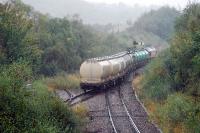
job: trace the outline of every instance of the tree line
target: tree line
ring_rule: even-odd
[[[144,97],[152,100],[156,103],[158,103],[157,109],[153,114],[154,117],[165,132],[174,132],[178,131],[183,132],[194,132],[192,133],[200,132],[200,128],[199,124],[200,120],[200,104],[199,100],[200,92],[200,43],[200,17],[200,3],[191,3],[186,7],[176,21],[174,34],[170,42],[170,48],[162,52],[157,59],[156,59],[146,68],[146,72],[142,81],[142,85]]]

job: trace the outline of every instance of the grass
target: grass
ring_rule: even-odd
[[[44,78],[43,80],[48,86],[49,90],[60,89],[79,89],[80,80],[79,75],[75,74],[60,74],[51,78]]]
[[[72,109],[75,114],[80,118],[83,119],[87,117],[88,111],[88,110],[84,104],[81,104],[74,106]]]

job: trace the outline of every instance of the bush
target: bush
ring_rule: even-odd
[[[52,133],[69,132],[79,132],[79,125],[78,118],[76,118],[72,111],[58,99],[54,95],[53,93],[49,92],[46,85],[41,81],[37,81],[33,82],[31,89],[26,88],[25,85],[26,81],[30,79],[31,75],[30,67],[23,63],[13,63],[13,64],[6,67],[8,68],[3,68],[4,72],[0,73],[0,98],[1,96],[0,105],[0,132],[48,132]]]
[[[171,93],[170,78],[171,78],[168,72],[167,66],[166,66],[165,62],[169,61],[168,60],[167,58],[166,60],[166,56],[169,56],[167,51],[162,54],[158,55],[160,56],[154,60],[149,64],[147,65],[145,69],[145,73],[143,78],[141,82],[142,84],[143,91],[146,96],[150,98],[158,101],[163,100],[165,100],[170,93]]]
[[[73,107],[73,111],[81,118],[83,119],[87,117],[88,111],[88,110],[84,104],[78,104],[80,105],[75,105],[77,106]]]
[[[187,116],[190,111],[191,107],[192,109],[192,104],[190,100],[191,99],[189,99],[183,95],[181,94],[172,94],[174,95],[170,95],[167,99],[164,107],[163,108],[164,112],[163,116],[168,118],[165,118],[173,123],[184,122],[186,120]]]
[[[167,125],[168,127],[167,132],[174,132],[179,126],[179,130],[182,130],[182,132],[192,132],[196,133],[200,131],[199,123],[200,121],[200,115],[198,111],[200,108],[200,106],[193,101],[192,98],[180,93],[176,93],[169,96],[168,97],[166,101],[157,111],[157,115],[158,115],[160,119],[160,123],[159,123],[163,129],[166,129]],[[179,125],[182,125],[182,128],[180,129]]]
[[[52,78],[48,78],[44,79],[45,83],[49,86],[54,88],[55,89],[77,89],[79,88],[80,80],[79,76],[74,74],[70,74],[68,75],[64,74],[60,74]]]
[[[199,133],[200,131],[200,125],[199,127],[200,119],[200,115],[199,111],[200,109],[200,105],[199,103],[197,104],[193,104],[191,109],[186,118],[185,125],[187,129],[187,132]]]

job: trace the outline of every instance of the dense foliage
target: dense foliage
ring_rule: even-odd
[[[38,43],[39,39],[38,34],[35,30],[34,12],[30,11],[33,10],[19,1],[10,1],[4,4],[0,4],[0,132],[50,132],[54,133],[67,132],[78,132],[80,128],[79,127],[79,122],[78,118],[76,118],[74,113],[55,96],[53,92],[48,91],[48,88],[46,84],[40,81],[34,81],[36,75],[40,72],[42,59],[44,55],[44,51]],[[28,83],[32,83],[32,86],[28,85]]]
[[[11,64],[9,63],[15,62],[19,60],[25,60],[31,64],[34,68],[38,63],[40,59],[41,53],[39,49],[38,48],[35,38],[32,37],[32,33],[30,32],[31,26],[32,28],[33,23],[29,17],[30,17],[30,7],[24,5],[17,1],[14,3],[15,2],[12,3],[0,4],[0,56],[0,60],[1,64]]]
[[[64,18],[53,18],[50,16],[39,13],[35,11],[30,7],[18,1],[11,1],[1,5],[0,38],[0,62],[3,64],[7,64],[20,60],[18,59],[26,60],[32,67],[34,71],[34,74],[41,74],[49,76],[52,76],[59,72],[65,71],[66,72],[70,72],[74,71],[78,69],[82,61],[90,57],[101,56],[110,54],[126,48],[127,44],[127,41],[118,35],[112,34],[114,33],[99,32],[95,30],[90,26],[84,25],[80,19],[76,16],[70,19]]]
[[[146,13],[139,18],[129,30],[141,30],[152,33],[156,35],[165,40],[168,40],[172,34],[174,30],[174,23],[176,19],[179,15],[179,12],[174,8],[167,7],[163,7],[157,10],[151,10],[150,12]]]
[[[180,17],[177,19],[175,27],[175,34],[171,42],[171,47],[163,53],[149,65],[146,69],[146,73],[143,79],[143,91],[144,97],[149,98],[156,102],[160,103],[160,104],[157,110],[153,115],[156,117],[164,131],[165,132],[176,132],[177,130],[183,132],[193,132],[195,133],[200,132],[200,128],[199,124],[200,120],[200,68],[200,25],[199,27],[200,19],[200,4],[195,3],[187,6],[184,10]]]
[[[1,70],[0,77],[0,121],[1,125],[0,132],[3,132],[7,133],[12,132],[50,132],[54,133],[67,132],[74,132],[78,131],[77,119],[71,111],[58,99],[50,92],[48,92],[48,88],[43,83],[39,81],[35,81],[32,86],[32,88],[24,86],[27,79],[31,79],[31,68],[25,63],[21,62],[19,63],[14,63]]]

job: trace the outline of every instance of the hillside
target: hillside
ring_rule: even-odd
[[[199,127],[200,119],[200,66],[200,25],[199,27],[200,20],[199,15],[200,17],[200,3],[192,3],[187,6],[181,14],[176,20],[175,27],[175,32],[171,40],[170,44],[170,48],[161,53],[157,58],[146,67],[144,75],[140,79],[140,89],[138,92],[141,98],[144,102],[151,114],[151,118],[160,126],[163,132],[168,133],[196,133],[200,132],[200,125]]]
[[[131,24],[130,25],[126,30],[125,32],[132,40],[141,41],[148,45],[154,46],[161,50],[166,48],[169,46],[168,44],[171,38],[171,37],[174,33],[174,28],[176,19],[180,14],[176,9],[168,7],[162,7],[156,10],[152,10],[148,12],[143,14],[142,16],[137,19],[135,23]]]
[[[179,12],[174,8],[167,7],[163,7],[157,10],[152,10],[149,12],[142,15],[134,24],[132,28],[136,30],[141,30],[149,32],[154,34],[158,36],[163,39],[168,40],[174,31],[174,27],[175,21],[179,15]]]

